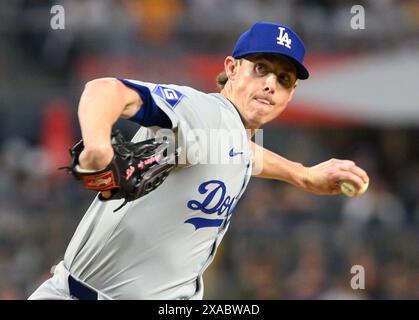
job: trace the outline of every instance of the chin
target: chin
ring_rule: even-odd
[[[264,117],[258,116],[252,116],[254,117],[250,117],[247,122],[248,122],[248,125],[252,128],[258,128],[265,124],[268,121],[264,120]]]

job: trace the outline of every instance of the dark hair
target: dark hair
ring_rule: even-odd
[[[215,81],[216,83],[216,85],[219,91],[221,91],[224,87],[228,80],[228,78],[225,71],[221,71],[217,76]]]

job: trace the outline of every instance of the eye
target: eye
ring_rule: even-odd
[[[292,86],[292,82],[293,82],[290,75],[287,73],[280,73],[278,76],[278,80],[284,87],[289,88]]]
[[[268,69],[266,65],[262,63],[256,63],[255,66],[255,70],[258,75],[266,75],[268,73]]]

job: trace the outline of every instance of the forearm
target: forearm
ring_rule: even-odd
[[[303,190],[317,194],[328,195],[332,195],[341,193],[338,181],[347,181],[355,185],[357,189],[361,189],[365,183],[369,183],[369,178],[366,172],[352,161],[348,160],[331,159],[311,167],[304,167],[302,164],[288,160],[281,156],[252,143],[252,147],[254,156],[254,176],[258,177],[285,181]]]
[[[119,117],[126,117],[137,110],[132,106],[139,108],[139,96],[131,90],[126,88],[119,80],[110,78],[94,80],[86,84],[85,88],[80,99],[78,110],[78,115],[84,146],[84,151],[80,156],[80,163],[83,168],[97,170],[106,166],[111,160],[113,155],[113,151],[110,140],[112,127]]]
[[[122,97],[117,87],[117,84],[110,80],[98,80],[87,83],[80,99],[78,110],[78,114],[81,131],[85,147],[89,149],[99,148],[110,143],[110,138],[112,127],[119,117],[124,107]]]
[[[307,185],[307,169],[300,163],[291,161],[252,142],[252,146],[254,157],[254,164],[255,172],[254,176],[261,178],[271,179],[284,181],[300,188],[305,189]]]

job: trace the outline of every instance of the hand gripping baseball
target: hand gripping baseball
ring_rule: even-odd
[[[176,162],[176,154],[168,141],[163,139],[159,140],[153,138],[148,140],[136,143],[127,141],[119,131],[114,131],[111,138],[111,142],[114,152],[114,156],[110,163],[104,168],[100,170],[85,170],[79,167],[79,156],[84,148],[83,140],[80,141],[70,149],[70,154],[72,158],[71,166],[64,168],[78,180],[81,180],[86,189],[92,190],[100,192],[105,191],[110,191],[111,196],[105,199],[99,194],[99,200],[104,201],[118,199],[125,199],[124,203],[114,211],[117,211],[127,203],[137,199],[147,194],[155,189],[162,184],[174,167]]]
[[[305,168],[306,184],[306,190],[317,194],[332,195],[342,193],[348,195],[347,189],[350,187],[354,189],[353,192],[359,195],[366,191],[369,182],[369,178],[367,174],[363,169],[359,167],[353,162],[348,160],[331,159],[309,168]]]

